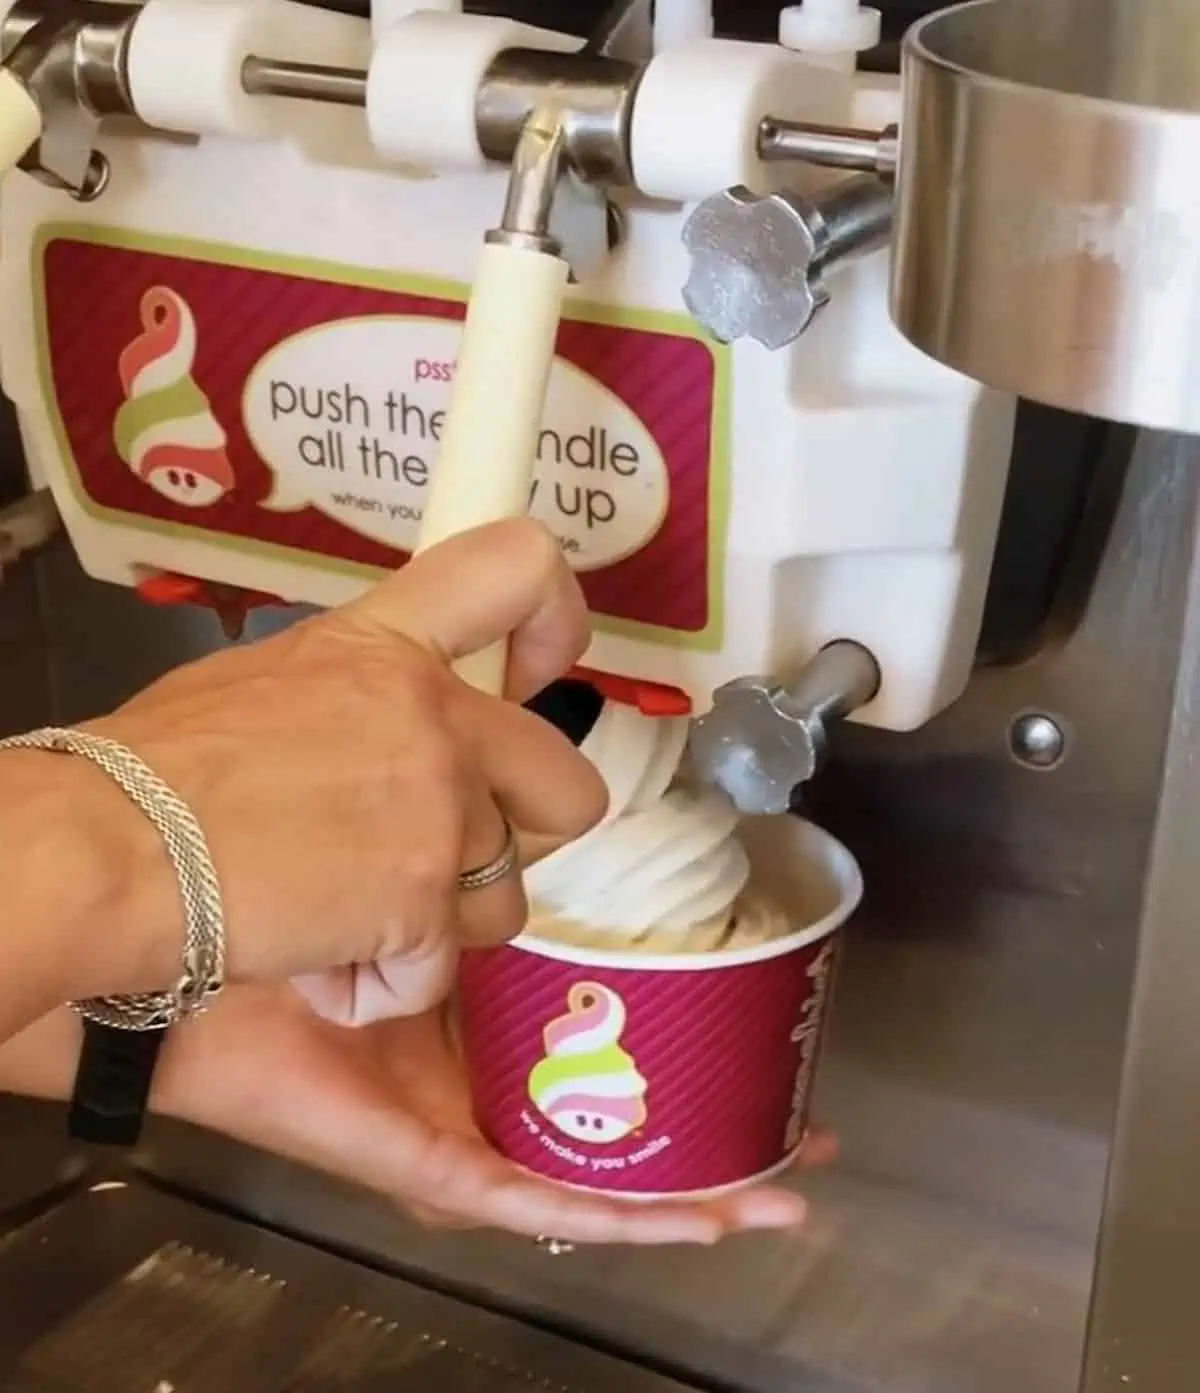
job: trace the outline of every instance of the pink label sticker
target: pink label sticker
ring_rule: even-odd
[[[48,228],[36,253],[42,386],[68,474],[88,511],[126,526],[193,536],[315,567],[372,572],[402,565],[414,544],[450,401],[467,287],[423,278],[242,252],[237,249],[91,227]],[[687,316],[573,306],[561,326],[541,437],[531,511],[551,528],[577,572],[600,624],[703,648],[720,643],[726,507],[728,354],[703,339]]]

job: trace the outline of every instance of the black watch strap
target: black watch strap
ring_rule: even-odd
[[[154,1074],[166,1030],[133,1031],[117,1029],[85,1018],[83,1022],[83,1045],[68,1114],[68,1131],[74,1139],[91,1144],[129,1148],[136,1145],[141,1135]]]

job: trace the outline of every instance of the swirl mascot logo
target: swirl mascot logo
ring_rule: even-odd
[[[545,1057],[535,1065],[528,1079],[528,1095],[537,1109],[559,1131],[575,1141],[611,1144],[627,1138],[645,1124],[648,1115],[645,1100],[647,1084],[629,1053],[619,1045],[628,1015],[622,998],[608,987],[588,982],[574,985],[568,994],[567,1013],[550,1022],[543,1030]]]
[[[205,395],[192,376],[198,334],[191,308],[181,296],[163,285],[147,289],[140,302],[141,331],[120,355],[118,367],[125,400],[114,419],[113,436],[118,454],[136,476],[168,501],[188,507],[205,508],[219,501],[235,487],[236,479],[226,451],[226,436]]]

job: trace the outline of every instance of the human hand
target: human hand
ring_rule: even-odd
[[[518,705],[571,667],[587,645],[586,611],[578,586],[548,531],[523,520],[484,528],[429,551],[361,599],[260,643],[226,651],[177,670],[90,728],[131,748],[190,805],[205,834],[222,884],[230,982],[296,979],[314,1007],[336,1020],[359,1023],[427,1008],[449,990],[459,947],[496,943],[519,933],[527,911],[519,873],[487,889],[460,894],[459,873],[492,862],[506,842],[505,818],[517,834],[522,865],[584,832],[603,814],[606,794],[596,770],[556,730]],[[106,943],[106,980],[88,982],[86,995],[157,990],[176,978],[182,941],[178,889],[155,830],[112,788],[111,817],[124,819],[129,844],[112,921],[137,926],[122,958]],[[482,695],[454,677],[450,662],[512,635],[507,700]]]
[[[155,1103],[156,1109],[379,1192],[424,1223],[447,1228],[495,1227],[530,1236],[543,1234],[578,1243],[708,1243],[738,1231],[795,1227],[802,1222],[806,1208],[798,1195],[777,1187],[750,1190],[705,1202],[634,1203],[567,1189],[525,1174],[490,1150],[473,1124],[466,1078],[443,1011],[351,1031],[315,1018],[286,988],[232,989],[209,1016],[174,1031],[160,1070]],[[828,1133],[812,1134],[799,1164],[820,1165],[832,1158],[836,1146]]]
[[[167,1038],[153,1084],[152,1112],[195,1125],[375,1192],[428,1226],[455,1229],[493,1227],[528,1236],[544,1235],[577,1243],[710,1243],[739,1231],[797,1228],[805,1217],[805,1202],[788,1188],[765,1186],[702,1202],[632,1202],[560,1187],[523,1172],[490,1150],[472,1121],[467,1079],[444,1010],[352,1030],[318,1018],[287,985],[233,987],[205,1014],[175,1029]],[[0,1089],[60,1100],[69,1094],[79,1056],[81,1026],[73,1012],[60,1008],[0,1046]],[[802,1169],[833,1160],[837,1143],[828,1132],[813,1132],[797,1161]]]

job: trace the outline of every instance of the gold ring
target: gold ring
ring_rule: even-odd
[[[501,852],[490,862],[482,866],[460,873],[457,881],[460,892],[471,892],[486,889],[508,877],[516,869],[518,848],[515,833],[510,823],[501,814],[505,832],[505,840]]]

